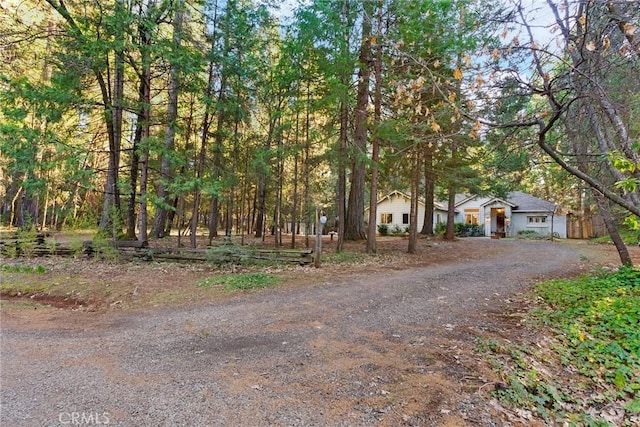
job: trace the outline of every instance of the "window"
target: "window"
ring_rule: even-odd
[[[389,224],[393,222],[393,215],[390,213],[382,213],[381,216],[381,223],[384,224]]]
[[[472,209],[465,209],[464,212],[465,224],[476,225],[478,225],[479,221],[479,210],[478,208],[474,208]]]
[[[406,225],[407,224],[409,224],[409,214],[407,213],[403,213],[402,216],[403,220],[402,220],[403,222],[402,223]]]
[[[536,227],[537,226],[542,226],[546,225],[547,220],[547,216],[528,216],[527,218],[527,222],[528,226]]]

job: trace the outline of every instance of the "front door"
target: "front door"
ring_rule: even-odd
[[[491,208],[491,215],[492,219],[491,223],[492,227],[491,233],[499,237],[506,237],[505,226],[505,208]]]

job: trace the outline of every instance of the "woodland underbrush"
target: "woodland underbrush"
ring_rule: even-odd
[[[547,281],[536,286],[536,308],[528,312],[523,322],[533,321],[537,331],[529,336],[535,337],[522,342],[491,339],[484,339],[479,342],[480,349],[500,375],[503,382],[496,386],[495,394],[503,405],[525,418],[542,418],[546,424],[578,426],[640,426],[640,270],[626,267],[616,271],[599,271],[576,279]]]

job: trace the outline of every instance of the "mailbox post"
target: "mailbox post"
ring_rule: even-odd
[[[326,216],[319,206],[316,209],[316,243],[315,248],[314,267],[319,268],[321,264],[322,240],[323,227],[327,220]]]

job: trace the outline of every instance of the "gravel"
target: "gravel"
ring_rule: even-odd
[[[135,311],[92,313],[55,309],[2,313],[0,379],[1,426],[114,425],[129,426],[305,426],[432,425],[507,425],[490,406],[482,385],[490,381],[474,353],[474,339],[488,332],[510,327],[493,314],[510,309],[510,303],[534,281],[574,273],[590,266],[576,245],[546,242],[476,239],[471,245],[459,244],[459,256],[447,263],[398,271],[377,271],[337,276],[319,282],[240,293],[230,298],[183,307],[169,307]],[[478,256],[478,251],[490,250],[491,256]]]

